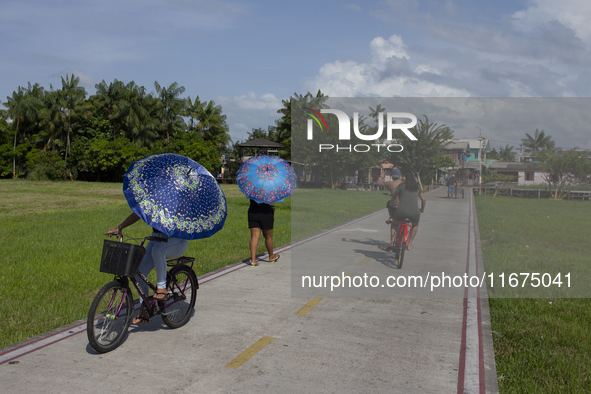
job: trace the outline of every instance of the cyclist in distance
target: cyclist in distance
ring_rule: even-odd
[[[404,183],[400,183],[396,188],[391,199],[399,198],[399,206],[394,213],[392,225],[392,236],[389,250],[393,250],[397,231],[402,221],[406,218],[410,219],[412,226],[407,245],[407,250],[411,250],[414,246],[412,242],[417,233],[420,218],[420,214],[424,212],[426,201],[419,184],[412,171],[408,170],[403,170],[402,175],[405,179]],[[418,199],[421,199],[421,208],[418,207]]]
[[[393,223],[393,219],[394,213],[398,207],[399,203],[399,199],[394,197],[396,191],[396,187],[404,181],[404,179],[399,169],[393,168],[391,172],[392,181],[385,181],[385,171],[383,168],[382,171],[381,176],[378,180],[376,185],[381,186],[388,188],[392,197],[387,203],[386,207],[388,208],[389,218],[386,222],[386,224],[390,224],[391,228],[392,239],[394,239],[396,231]]]
[[[167,301],[169,298],[166,288],[167,259],[181,257],[186,250],[188,245],[188,240],[175,237],[171,237],[153,228],[152,237],[165,239],[168,242],[162,242],[150,241],[146,247],[146,252],[140,265],[139,270],[146,278],[155,267],[157,276],[157,291],[153,298],[159,301]],[[131,213],[122,223],[112,230],[108,231],[109,236],[118,234],[125,228],[137,222],[140,218],[137,214]],[[149,319],[142,302],[139,314],[132,321],[133,324],[144,323],[148,323]],[[135,276],[143,292],[147,295],[149,290],[148,285],[137,276]]]

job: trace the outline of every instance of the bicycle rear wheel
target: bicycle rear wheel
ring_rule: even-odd
[[[398,258],[397,265],[400,270],[402,267],[404,256],[404,255],[406,248],[406,242],[401,242],[399,251],[398,252]]]
[[[188,266],[183,266],[174,272],[168,279],[167,288],[172,294],[170,300],[165,302],[166,306],[162,310],[162,318],[165,324],[171,328],[178,328],[184,325],[190,320],[196,300],[198,284],[197,279],[193,271]]]
[[[120,345],[131,323],[131,316],[134,310],[133,303],[133,298],[130,290],[125,283],[117,281],[112,281],[105,285],[98,293],[95,297],[89,311],[87,323],[87,334],[89,342],[93,349],[101,353],[109,352]]]

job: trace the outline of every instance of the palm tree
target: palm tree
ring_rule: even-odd
[[[453,131],[447,126],[429,122],[427,116],[423,115],[424,119],[417,119],[417,125],[411,129],[417,139],[414,143],[404,144],[404,151],[397,153],[391,153],[387,156],[391,162],[405,168],[412,169],[415,173],[420,182],[420,173],[433,171],[441,154],[441,150],[449,143],[448,141],[453,138]]]
[[[373,118],[376,123],[377,126],[378,122],[378,117],[381,116],[380,113],[385,111],[385,108],[380,105],[382,104],[378,104],[374,110],[372,107],[369,107],[370,112],[369,116],[372,118]]]
[[[230,142],[231,139],[228,133],[228,127],[226,123],[226,115],[222,115],[222,108],[220,104],[216,106],[214,101],[212,99],[211,101],[202,103],[202,106],[197,118],[199,122],[196,127],[196,128],[199,133],[205,140],[212,141],[220,149]]]
[[[7,102],[2,104],[7,108],[7,115],[13,120],[14,130],[13,161],[13,178],[16,178],[16,153],[17,137],[20,125],[24,125],[24,133],[26,133],[27,124],[32,123],[37,116],[37,111],[40,106],[39,100],[36,97],[37,89],[38,85],[36,83],[33,88],[29,83],[29,89],[28,91],[19,86],[16,91],[13,91],[12,97],[7,97]]]
[[[72,133],[76,123],[71,123],[80,119],[88,107],[84,102],[86,95],[85,88],[78,86],[80,79],[72,74],[69,78],[67,74],[65,80],[62,76],[61,105],[64,109],[64,115],[66,134],[66,148],[65,159],[66,161],[70,148],[70,133]]]
[[[43,108],[39,112],[41,131],[39,135],[39,142],[43,142],[45,151],[50,146],[52,152],[56,152],[56,145],[62,145],[61,137],[63,132],[63,121],[62,117],[63,113],[61,109],[60,100],[60,92],[56,91],[50,86],[51,90],[45,92],[42,100],[43,104]]]
[[[96,105],[102,109],[108,120],[111,120],[113,115],[117,109],[117,102],[125,88],[124,83],[116,79],[108,85],[103,79],[99,84],[95,84],[96,91],[95,95]]]
[[[184,129],[184,122],[179,114],[184,110],[185,101],[178,97],[185,91],[185,87],[179,86],[177,82],[172,83],[168,88],[162,87],[155,80],[154,85],[162,106],[160,119],[161,121],[161,131],[163,135],[166,134],[166,140],[168,140],[171,133],[177,131]]]
[[[189,132],[194,130],[196,123],[198,120],[199,115],[202,110],[203,106],[199,99],[198,95],[194,101],[192,101],[190,96],[185,99],[185,103],[183,111],[181,113],[182,116],[189,117],[190,121],[190,124],[188,128]]]
[[[540,132],[537,128],[533,137],[530,134],[526,133],[526,138],[522,139],[522,143],[526,148],[530,148],[534,151],[538,151],[546,149],[554,149],[555,144],[552,140],[550,135],[546,136],[544,130]]]
[[[125,130],[126,137],[134,143],[146,144],[146,136],[151,141],[154,137],[151,132],[153,125],[153,121],[144,105],[146,104],[147,98],[153,96],[146,96],[145,87],[136,85],[133,80],[125,86],[119,99],[116,105],[117,111],[113,114],[113,118],[121,121]],[[150,102],[151,107],[158,104],[155,102]]]
[[[515,161],[515,152],[513,152],[514,147],[507,144],[506,144],[505,148],[501,147],[499,150],[498,155],[501,162],[511,162]]]

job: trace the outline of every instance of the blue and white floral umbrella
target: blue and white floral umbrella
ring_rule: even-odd
[[[133,163],[124,176],[123,192],[132,210],[145,222],[150,226],[170,236],[189,240],[209,237],[223,228],[227,214],[226,198],[214,177],[202,166],[189,158],[176,154],[162,154],[145,157]]]
[[[296,181],[297,177],[293,169],[287,161],[275,156],[259,155],[244,162],[239,170],[237,177],[237,182],[240,189],[248,199],[254,200],[258,203],[264,203],[271,204],[282,201],[287,197],[291,195],[296,186]]]

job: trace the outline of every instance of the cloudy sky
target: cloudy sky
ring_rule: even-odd
[[[251,128],[272,126],[283,101],[295,93],[322,92],[333,97],[588,97],[591,85],[591,2],[583,0],[557,2],[552,0],[477,2],[468,0],[446,1],[412,0],[359,2],[331,0],[288,2],[267,1],[135,0],[119,1],[59,0],[0,0],[0,101],[28,82],[61,87],[61,77],[74,72],[90,95],[95,92],[94,85],[102,80],[134,81],[154,92],[154,80],[162,86],[177,82],[186,88],[185,95],[222,104],[233,140],[244,139]],[[490,131],[491,145],[519,144],[526,132],[533,133],[536,127],[545,129],[561,146],[591,148],[591,133],[584,129],[569,137],[542,125],[532,125],[531,129]]]

